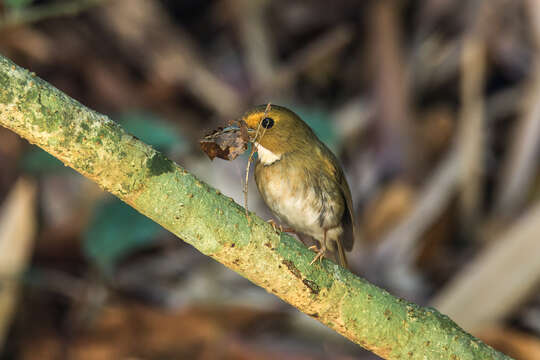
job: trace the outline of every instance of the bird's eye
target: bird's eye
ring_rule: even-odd
[[[271,118],[267,117],[263,119],[261,124],[263,128],[270,129],[274,124],[274,120]]]

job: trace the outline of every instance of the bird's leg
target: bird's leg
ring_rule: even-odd
[[[284,227],[280,224],[278,224],[272,219],[271,219],[267,221],[273,227],[274,231],[278,232],[279,229],[279,232],[295,233],[294,229],[290,228]]]
[[[322,261],[323,256],[324,257],[326,250],[326,235],[327,231],[325,228],[324,233],[323,240],[321,243],[320,249],[318,251],[315,257],[310,264],[311,265],[317,261],[318,260]]]

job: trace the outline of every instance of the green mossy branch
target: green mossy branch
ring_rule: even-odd
[[[110,119],[87,108],[39,78],[0,56],[0,124],[42,148],[132,206],[205,254],[211,257],[358,344],[386,359],[509,359],[459,328],[453,321],[433,309],[424,308],[395,297],[329,261],[309,266],[314,254],[288,235],[276,233],[271,226],[254,214],[247,218],[243,208],[230,199],[201,181],[163,155],[127,133]]]

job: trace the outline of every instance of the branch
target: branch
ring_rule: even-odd
[[[76,15],[95,6],[100,5],[104,0],[81,0],[77,1],[71,1],[51,4],[47,5],[31,6],[25,8],[21,10],[12,10],[2,17],[0,17],[0,29],[22,25],[39,21],[50,18],[65,16],[71,16]]]
[[[247,219],[243,208],[168,159],[163,155],[127,133],[110,119],[85,107],[34,75],[0,56],[0,123],[58,158],[161,225],[205,254],[211,257],[363,347],[386,359],[508,359],[461,329],[447,317],[430,308],[423,308],[395,297],[329,261],[309,266],[314,254],[293,238],[284,234],[278,235],[268,223],[251,213]]]

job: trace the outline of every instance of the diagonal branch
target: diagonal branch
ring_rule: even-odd
[[[460,329],[451,319],[430,308],[423,308],[393,296],[327,260],[310,266],[314,254],[288,235],[277,235],[272,227],[254,214],[248,220],[242,207],[198,179],[160,153],[128,134],[110,119],[87,108],[29,72],[0,55],[0,124],[41,147],[161,225],[202,252],[218,261],[358,344],[386,359],[509,359]]]

